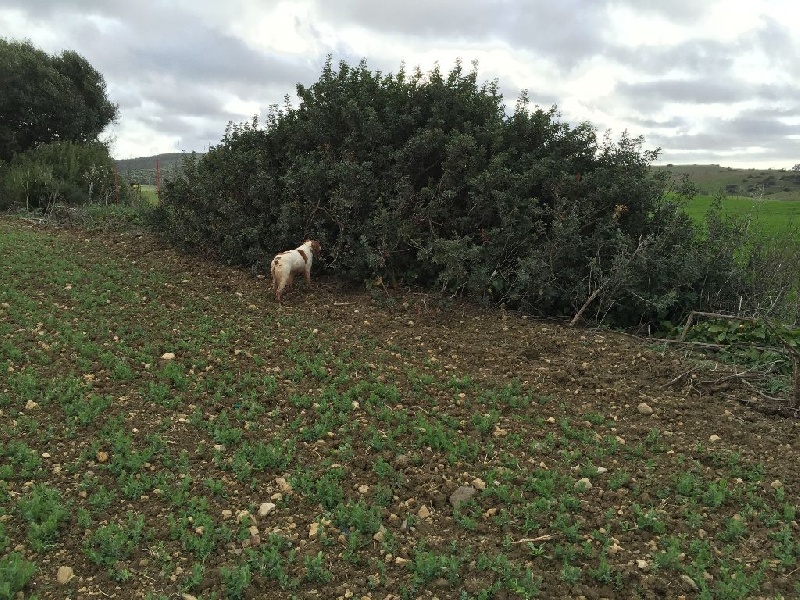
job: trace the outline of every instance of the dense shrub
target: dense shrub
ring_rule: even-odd
[[[40,145],[26,152],[16,154],[11,161],[0,168],[0,209],[18,206],[30,210],[42,209],[59,202],[71,206],[94,202],[107,202],[115,197],[114,186],[113,163],[106,146],[98,142],[81,143],[71,142],[54,142]]]
[[[588,122],[573,127],[560,121],[556,110],[531,107],[524,92],[509,116],[495,82],[478,85],[476,69],[466,73],[459,62],[447,75],[440,71],[387,74],[369,71],[364,62],[354,68],[341,61],[336,72],[329,58],[318,81],[308,88],[298,84],[299,107],[273,107],[263,127],[256,121],[228,127],[221,142],[203,157],[189,156],[180,175],[166,182],[155,221],[166,236],[185,247],[212,254],[230,263],[266,268],[265,261],[276,251],[297,245],[306,236],[318,237],[326,252],[325,266],[346,281],[363,282],[379,277],[384,281],[419,285],[545,315],[572,314],[588,307],[583,316],[628,325],[676,317],[687,310],[701,308],[710,297],[705,287],[718,262],[731,257],[717,256],[703,244],[713,244],[713,234],[701,240],[688,218],[665,194],[667,176],[648,168],[658,153],[644,149],[642,138],[599,139]]]

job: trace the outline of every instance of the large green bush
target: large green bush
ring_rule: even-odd
[[[15,155],[8,164],[0,166],[0,211],[15,206],[31,210],[42,209],[57,203],[75,206],[91,202],[108,202],[115,199],[113,163],[106,146],[99,142],[80,143],[72,142],[52,142]],[[129,190],[123,189],[123,194],[128,194]]]
[[[337,72],[329,59],[318,82],[309,87],[298,85],[299,106],[273,107],[263,128],[257,121],[227,127],[223,140],[203,157],[190,156],[181,174],[165,184],[155,221],[167,237],[189,248],[206,252],[232,263],[265,269],[270,256],[311,236],[320,240],[326,253],[324,266],[346,281],[363,282],[379,277],[386,281],[419,285],[544,315],[574,314],[583,308],[583,316],[629,325],[676,317],[687,310],[703,307],[703,285],[716,285],[714,255],[708,253],[687,216],[665,195],[666,175],[648,168],[658,153],[644,150],[642,138],[599,139],[588,122],[573,127],[560,121],[556,110],[531,107],[524,92],[509,115],[495,82],[479,85],[475,68],[466,73],[459,62],[447,75],[440,71],[387,74],[369,71],[364,61],[355,68],[341,61]]]

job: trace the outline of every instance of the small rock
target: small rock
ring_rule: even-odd
[[[197,600],[196,596],[186,593],[184,593],[181,595],[181,599],[184,600]]]
[[[649,563],[645,560],[641,559],[637,559],[636,561],[637,567],[641,570],[648,570],[649,568]]]
[[[255,525],[251,525],[248,530],[248,531],[251,536],[255,536],[259,535],[259,530],[257,526]]]
[[[26,404],[25,407],[26,410],[32,410],[38,408],[38,403],[34,401],[29,399]]]
[[[64,566],[60,566],[57,571],[57,575],[56,575],[58,583],[63,585],[68,583],[74,576],[74,572],[72,567]]]
[[[688,591],[699,591],[699,587],[695,581],[689,576],[685,574],[681,574],[680,577],[681,582],[684,584],[684,588]]]
[[[369,486],[365,484],[358,486],[358,492],[361,494],[367,494],[369,491]]]
[[[607,551],[609,554],[614,555],[621,551],[623,548],[618,544],[619,543],[615,541],[608,547]]]
[[[654,412],[652,408],[647,404],[643,402],[637,406],[638,413],[645,415],[650,415]]]
[[[575,489],[579,491],[585,491],[590,489],[593,487],[591,481],[587,478],[582,478],[575,483]]]
[[[312,538],[316,538],[318,534],[319,528],[319,523],[315,522],[310,525],[309,532],[309,537]]]
[[[395,564],[399,566],[402,566],[410,562],[406,559],[399,556],[395,558]]]
[[[597,466],[596,471],[598,474],[603,474],[609,471],[608,470],[608,469],[604,467],[598,467]]]
[[[233,514],[232,510],[226,509],[221,511],[223,518],[230,518]]]
[[[161,359],[166,360],[173,360],[177,357],[176,356],[174,352],[167,352],[163,354],[162,353]]]
[[[716,442],[720,440],[721,439],[719,435],[714,434],[709,437],[709,441],[712,442]]]
[[[498,510],[495,506],[491,508],[487,509],[484,514],[484,518],[489,518],[497,514]]]
[[[377,532],[373,535],[373,540],[377,541],[378,542],[382,542],[385,538],[386,530],[384,526],[381,526]]]
[[[274,480],[278,486],[280,492],[284,493],[288,493],[293,491],[292,486],[288,483],[284,477],[278,477]]]
[[[422,519],[428,518],[431,514],[429,509],[424,505],[422,505],[417,512],[417,516]]]
[[[103,451],[98,451],[96,454],[96,458],[98,462],[103,463],[107,462],[109,458],[109,456],[107,452]]]
[[[265,502],[260,505],[258,513],[260,517],[264,517],[268,515],[276,509],[276,504],[269,502]]]
[[[460,486],[450,496],[449,500],[452,506],[456,508],[463,502],[468,500],[474,496],[477,492],[477,488],[470,486]]]
[[[486,488],[486,484],[483,480],[479,478],[475,478],[472,483],[472,486],[478,490],[483,490]]]
[[[783,487],[783,483],[779,480],[775,479],[770,485],[771,488],[776,490],[782,487]]]

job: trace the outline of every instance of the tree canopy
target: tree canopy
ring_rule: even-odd
[[[88,61],[76,52],[68,50],[56,55],[49,55],[26,41],[10,41],[0,38],[0,160],[8,161],[15,155],[49,142],[73,142],[82,143],[96,140],[99,134],[117,117],[119,108],[108,99],[104,78]]]

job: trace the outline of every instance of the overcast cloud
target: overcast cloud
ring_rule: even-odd
[[[105,76],[110,99],[120,105],[120,120],[109,132],[115,157],[126,158],[178,151],[203,151],[220,141],[227,123],[249,120],[294,93],[296,83],[310,84],[317,80],[327,55],[353,63],[365,58],[370,69],[395,73],[401,65],[429,70],[437,62],[447,71],[459,57],[468,65],[477,59],[481,80],[497,80],[511,110],[521,89],[527,89],[533,102],[547,108],[556,103],[567,123],[591,122],[600,133],[644,135],[647,148],[662,148],[660,163],[718,163],[725,166],[788,168],[800,162],[800,29],[794,0],[381,0],[176,0],[3,0],[0,10],[0,38],[27,39],[50,54],[69,49],[77,51]]]

